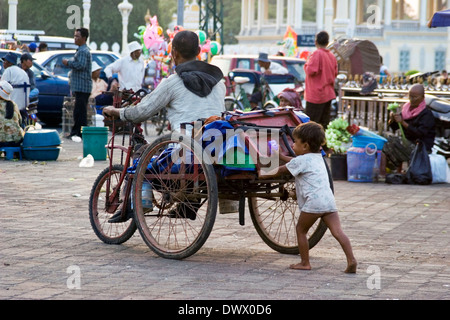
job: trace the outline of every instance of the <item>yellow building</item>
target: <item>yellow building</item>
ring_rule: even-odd
[[[299,35],[313,35],[319,31],[324,30],[328,31],[332,39],[344,36],[370,40],[375,43],[384,59],[384,63],[391,72],[404,72],[409,70],[430,71],[446,69],[450,69],[450,28],[428,28],[427,24],[435,11],[450,8],[450,1],[446,0],[242,0],[240,33],[237,37],[239,44],[232,51],[243,53],[255,53],[262,49],[271,53],[277,52],[281,47],[276,43],[281,41],[288,25]],[[300,49],[314,50],[313,46]]]

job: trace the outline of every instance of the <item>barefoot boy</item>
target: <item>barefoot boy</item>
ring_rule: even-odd
[[[280,160],[286,162],[286,164],[266,174],[260,176],[260,178],[267,179],[288,173],[292,174],[295,178],[297,199],[301,212],[296,229],[301,262],[290,266],[291,269],[310,270],[311,268],[309,257],[309,246],[307,238],[307,232],[318,218],[322,218],[333,235],[340,244],[347,258],[347,264],[346,273],[355,273],[357,265],[349,239],[344,233],[341,227],[333,193],[329,185],[328,175],[320,149],[325,142],[325,134],[322,126],[315,122],[311,121],[300,125],[293,132],[294,142],[292,148],[297,156],[293,158],[280,154]]]

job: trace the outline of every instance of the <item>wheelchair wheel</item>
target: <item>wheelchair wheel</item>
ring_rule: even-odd
[[[160,137],[144,151],[140,158],[136,172],[134,176],[132,189],[135,219],[139,231],[145,243],[157,254],[162,257],[172,259],[183,259],[197,252],[206,241],[209,236],[214,224],[217,211],[218,192],[215,173],[211,162],[205,160],[201,146],[191,138],[174,133],[175,134]],[[152,191],[151,202],[142,191],[150,187]]]
[[[89,205],[89,216],[91,225],[95,233],[99,239],[108,244],[120,244],[126,242],[133,235],[136,230],[136,225],[132,219],[121,223],[109,223],[108,221],[117,211],[120,204],[119,193],[117,197],[108,203],[106,197],[107,182],[110,181],[109,194],[110,194],[116,189],[122,173],[123,167],[122,165],[114,165],[111,171],[109,167],[105,168],[99,175],[93,185],[90,196]],[[128,210],[131,210],[131,204],[129,200],[128,205]]]

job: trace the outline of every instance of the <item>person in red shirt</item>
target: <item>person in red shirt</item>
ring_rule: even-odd
[[[335,79],[338,73],[338,67],[336,57],[326,48],[329,42],[329,36],[326,31],[322,31],[316,34],[315,43],[317,50],[312,53],[305,64],[304,69],[306,74],[305,85],[306,114],[310,117],[311,120],[320,123],[326,129],[330,119],[331,101],[337,97],[334,89]]]

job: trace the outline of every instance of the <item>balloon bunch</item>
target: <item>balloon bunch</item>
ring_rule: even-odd
[[[185,30],[182,26],[175,25],[173,33],[170,29],[169,31],[169,29],[166,31],[169,36],[169,41],[170,39],[168,46],[167,52],[169,56],[171,55],[172,47],[172,43],[173,39],[178,32]]]
[[[283,45],[283,51],[287,57],[298,57],[297,37],[297,33],[289,26],[288,26],[285,33],[284,38],[283,36],[283,41],[279,42],[278,45]]]
[[[139,26],[138,29],[138,33],[134,33],[134,37],[138,39],[140,42],[142,46],[142,48],[143,56],[147,59],[149,56],[149,52],[147,48],[144,43],[144,35],[146,28],[145,26]]]
[[[155,56],[163,56],[166,52],[167,48],[167,44],[165,40],[164,41],[163,29],[158,25],[157,16],[153,16],[150,20],[150,24],[147,26],[145,31],[143,35],[144,46],[148,49],[150,55]]]
[[[208,60],[208,54],[210,54],[213,56],[218,54],[221,50],[221,46],[220,42],[208,40],[206,32],[202,30],[201,30],[196,31],[196,32],[199,38],[200,47],[201,49],[198,58],[200,60]]]

